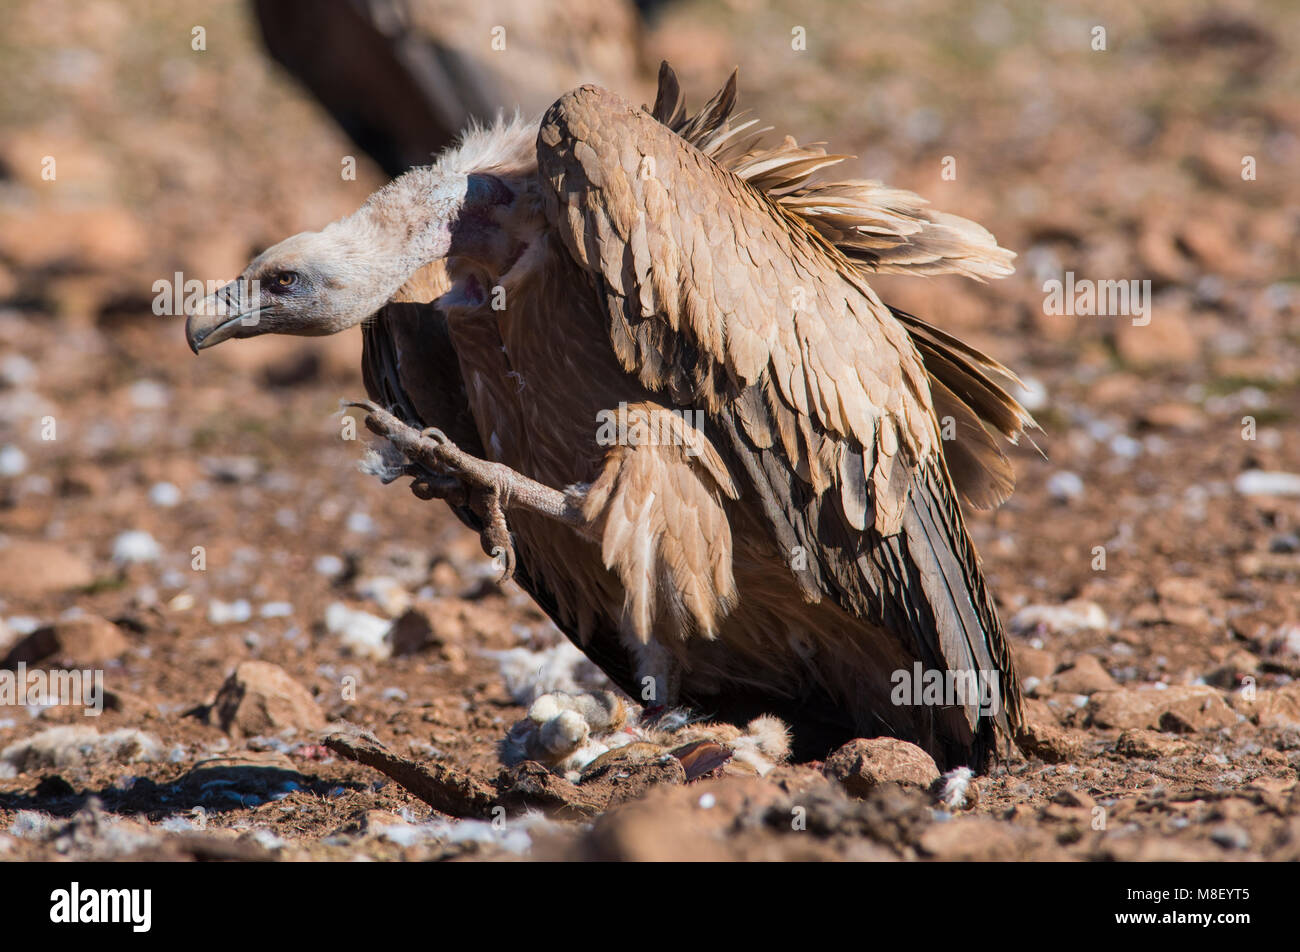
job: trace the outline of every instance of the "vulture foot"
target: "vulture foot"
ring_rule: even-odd
[[[386,484],[390,483],[401,477],[412,477],[410,488],[415,496],[422,500],[443,499],[454,505],[466,503],[465,487],[458,479],[450,475],[432,473],[423,466],[409,463],[401,467],[399,471],[389,476],[382,476],[381,481]]]
[[[387,439],[414,465],[410,474],[417,478],[411,489],[420,498],[448,498],[453,492],[463,491],[472,499],[484,518],[483,542],[485,550],[502,564],[502,582],[512,576],[515,564],[515,555],[505,511],[513,509],[535,512],[576,528],[583,525],[582,512],[576,501],[563,492],[540,483],[499,463],[480,459],[464,452],[437,428],[416,429],[372,402],[365,401],[348,404],[366,411],[366,428]]]
[[[423,500],[444,499],[453,504],[463,503],[465,492],[463,484],[453,476],[432,474],[422,467],[411,465],[404,469],[403,475],[411,476],[413,480],[410,487],[413,494]]]

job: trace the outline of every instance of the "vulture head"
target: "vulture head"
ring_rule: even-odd
[[[488,172],[463,172],[437,164],[404,174],[374,195],[355,213],[314,232],[304,232],[280,242],[256,257],[240,276],[188,310],[186,336],[194,353],[231,338],[244,338],[272,333],[305,336],[332,335],[367,319],[387,303],[417,271],[429,263],[446,259],[461,278],[457,290],[471,299],[483,297],[488,275],[499,274],[515,245],[506,226],[520,189],[506,177]]]

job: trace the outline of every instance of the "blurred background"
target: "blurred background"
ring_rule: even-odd
[[[180,318],[153,313],[156,280],[233,278],[262,247],[350,212],[391,175],[439,150],[468,120],[518,105],[535,114],[578,81],[595,80],[637,101],[652,100],[656,64],[667,58],[697,107],[739,66],[741,107],[784,133],[856,156],[837,172],[888,181],[984,225],[1018,255],[1016,276],[984,286],[955,277],[874,280],[883,298],[969,340],[1023,374],[1048,459],[1017,449],[1018,491],[1000,511],[971,515],[972,530],[1006,618],[1019,617],[1017,651],[1047,712],[1067,730],[1086,726],[1078,709],[1099,684],[1053,682],[1087,655],[1110,684],[1286,685],[1300,669],[1300,8],[1286,0],[1108,2],[908,0],[680,0],[636,6],[613,0],[452,2],[4,0],[0,23],[0,659],[42,628],[85,618],[110,619],[119,636],[81,654],[110,667],[129,708],[191,759],[220,732],[182,718],[242,659],[273,660],[309,688],[329,715],[373,724],[482,764],[515,702],[479,651],[551,645],[555,633],[512,587],[499,593],[476,541],[442,510],[356,473],[359,444],[339,440],[338,399],[361,396],[359,331],[323,339],[259,338],[191,357]],[[1078,279],[1151,281],[1151,322],[1045,313],[1043,283],[1070,270]],[[430,629],[409,657],[391,658],[348,629],[341,608],[387,621],[416,608]],[[56,717],[0,713],[0,748]],[[337,679],[352,670],[368,687],[355,702],[338,700]]]

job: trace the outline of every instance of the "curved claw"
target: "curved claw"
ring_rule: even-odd
[[[441,499],[452,501],[454,496],[463,494],[463,484],[454,477],[433,473],[418,465],[406,464],[399,475],[412,477],[412,481],[409,487],[414,496],[422,500]]]
[[[498,580],[498,585],[513,577],[516,565],[516,554],[501,502],[501,491],[494,487],[487,491],[484,508],[486,517],[486,524],[483,531],[483,539],[490,555],[502,569],[502,574]]]
[[[516,565],[516,556],[513,544],[502,546],[493,546],[491,555],[501,568],[501,574],[497,579],[497,584],[503,584],[514,576]]]
[[[439,446],[453,446],[451,441],[442,430],[436,427],[429,427],[420,431],[420,437],[434,443]]]
[[[424,477],[415,477],[410,485],[410,490],[417,498],[427,501],[438,497],[437,491]]]

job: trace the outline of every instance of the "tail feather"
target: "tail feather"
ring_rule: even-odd
[[[978,699],[968,698],[964,712],[978,748],[991,747],[995,726],[1005,737],[1014,738],[1022,723],[1021,694],[1006,635],[981,573],[978,560],[941,463],[935,462],[921,467],[913,484],[904,521],[907,554],[917,571],[933,618],[933,634],[947,669],[997,679],[997,713],[981,712]]]
[[[946,332],[900,309],[890,308],[892,314],[905,326],[920,352],[929,375],[935,411],[942,427],[947,417],[953,418],[957,432],[944,443],[944,454],[957,489],[967,503],[978,509],[994,508],[1009,497],[1015,486],[1014,471],[1002,448],[985,429],[985,424],[1014,444],[1023,436],[1041,453],[1029,431],[1042,429],[1027,410],[1006,388],[1023,385],[1015,374],[995,359]]]

